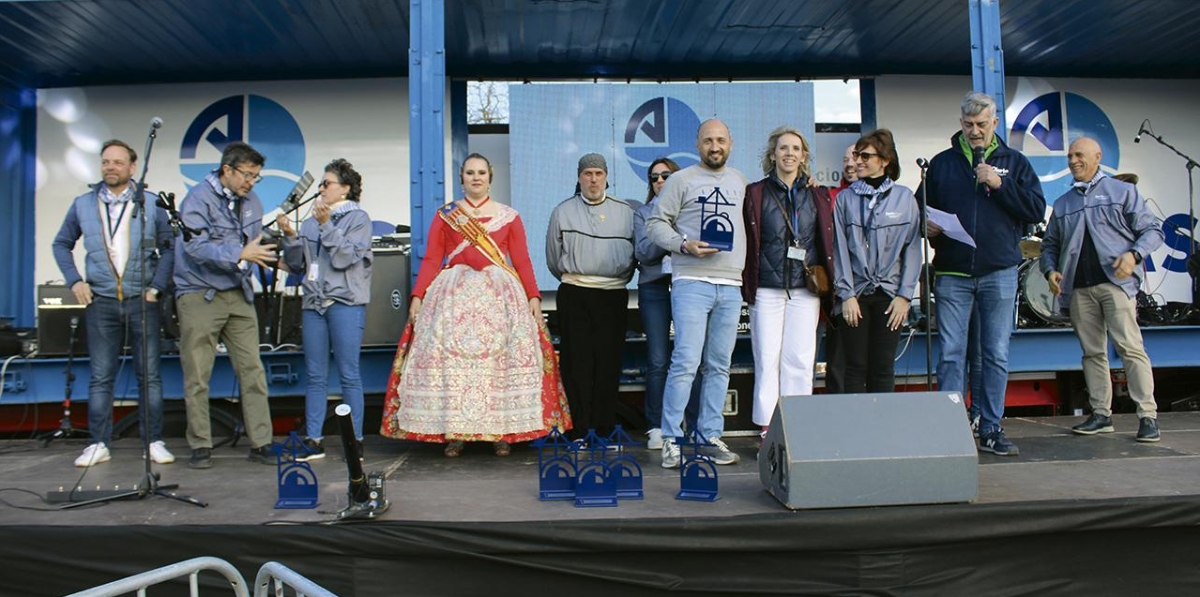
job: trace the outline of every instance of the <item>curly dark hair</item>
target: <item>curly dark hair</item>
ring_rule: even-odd
[[[358,202],[361,198],[362,188],[362,177],[353,167],[351,163],[344,159],[338,158],[329,163],[325,168],[323,172],[335,174],[341,184],[349,186],[350,190],[347,195],[347,199]]]

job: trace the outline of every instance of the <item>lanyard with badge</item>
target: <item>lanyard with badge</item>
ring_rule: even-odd
[[[800,246],[800,239],[798,231],[800,225],[799,220],[799,207],[794,199],[793,189],[788,189],[788,205],[791,207],[787,209],[777,196],[772,195],[772,198],[785,217],[785,223],[792,239],[787,249],[787,258],[804,264],[807,254],[806,249]]]
[[[873,228],[876,212],[873,206],[868,205],[869,202],[860,196],[860,214],[863,225],[863,231],[864,247],[869,250],[870,248]],[[871,196],[870,202],[878,206],[883,193],[879,193]]]

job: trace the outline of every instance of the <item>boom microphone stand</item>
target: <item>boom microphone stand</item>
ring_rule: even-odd
[[[933,391],[932,378],[933,371],[932,364],[931,328],[933,315],[931,307],[931,284],[929,271],[931,267],[927,207],[927,187],[926,180],[929,163],[925,158],[918,158],[917,162],[921,175],[921,204],[923,244],[922,249],[922,290],[921,295],[922,307],[925,317],[925,335],[926,363],[927,367],[926,378],[927,391]]]
[[[1138,144],[1142,135],[1147,135],[1185,160],[1185,167],[1188,179],[1188,197],[1189,211],[1188,230],[1189,244],[1188,259],[1194,258],[1197,252],[1197,243],[1195,229],[1196,225],[1194,205],[1194,185],[1193,172],[1200,164],[1168,143],[1160,136],[1155,134],[1152,130],[1149,119],[1144,120],[1134,141]],[[1193,277],[1191,281],[1192,299],[1193,306],[1200,306],[1200,279]]]
[[[68,502],[59,508],[66,509],[124,499],[143,499],[153,494],[205,508],[207,503],[191,497],[178,495],[169,491],[178,488],[177,484],[159,485],[160,475],[152,470],[152,461],[150,455],[150,443],[149,374],[147,310],[150,306],[145,296],[148,260],[145,245],[156,246],[158,239],[147,236],[147,210],[144,204],[146,189],[145,180],[154,142],[157,136],[157,131],[163,124],[162,118],[154,117],[151,122],[151,127],[147,140],[142,171],[135,187],[133,216],[138,220],[142,234],[137,252],[139,261],[141,293],[137,299],[140,303],[140,362],[139,407],[138,412],[143,452],[144,472],[142,480],[131,489],[124,491],[84,492],[70,491],[67,496]],[[92,497],[81,501],[73,501],[77,497]]]

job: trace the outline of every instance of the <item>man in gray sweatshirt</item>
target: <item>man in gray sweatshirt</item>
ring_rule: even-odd
[[[720,440],[724,426],[723,409],[742,302],[740,284],[747,249],[742,213],[746,182],[741,172],[725,166],[733,144],[727,125],[713,118],[701,124],[697,137],[697,148],[702,163],[684,169],[669,177],[646,224],[648,237],[672,254],[672,310],[675,328],[675,342],[664,395],[662,429],[663,434],[662,467],[674,468],[680,465],[680,449],[675,440],[683,436],[682,421],[691,386],[702,362],[704,369],[698,431],[713,444],[700,450],[717,464],[734,464],[740,459]]]
[[[563,383],[574,423],[571,438],[582,438],[590,428],[607,438],[615,426],[628,295],[627,285],[632,278],[635,267],[633,232],[634,212],[639,203],[620,200],[606,195],[608,166],[601,154],[588,153],[579,160],[577,193],[553,209],[546,236],[546,257],[548,269],[561,283],[556,294]]]

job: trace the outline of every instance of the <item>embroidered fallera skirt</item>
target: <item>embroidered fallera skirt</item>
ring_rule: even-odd
[[[401,338],[388,385],[381,434],[388,437],[429,442],[468,441],[527,441],[546,435],[555,426],[562,432],[570,427],[570,416],[558,369],[557,359],[544,326],[531,316],[523,288],[513,275],[494,265],[479,271],[462,264],[441,271],[429,288],[416,321],[410,322]]]

